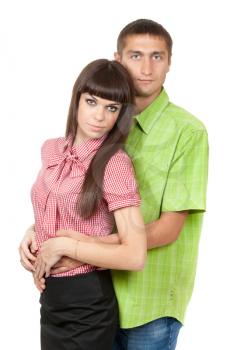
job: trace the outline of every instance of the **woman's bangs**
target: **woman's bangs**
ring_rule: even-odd
[[[99,77],[94,77],[95,79],[91,79],[87,82],[83,92],[87,92],[92,95],[105,99],[122,103],[129,103],[131,102],[130,93],[130,89],[126,89],[125,84],[126,83],[122,84],[118,77],[118,79],[114,79],[114,77],[109,78],[111,77],[106,76],[104,80],[102,75],[101,79],[97,79]]]

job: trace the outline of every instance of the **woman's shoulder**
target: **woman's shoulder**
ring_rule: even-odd
[[[57,138],[53,138],[45,140],[42,145],[42,149],[48,149],[56,147],[65,146],[66,138],[64,137],[61,137]]]
[[[109,160],[106,167],[106,171],[117,168],[118,172],[123,169],[132,168],[132,162],[128,154],[123,150],[121,149],[117,151]]]
[[[41,153],[42,159],[46,159],[49,158],[54,155],[59,155],[63,153],[66,142],[66,138],[64,137],[60,137],[58,138],[54,138],[45,140],[41,148]]]
[[[104,197],[108,204],[109,210],[111,211],[124,206],[138,205],[140,202],[134,169],[130,158],[126,152],[122,150],[120,150],[114,154],[109,161],[105,169],[103,188]]]
[[[107,164],[105,170],[105,179],[119,179],[117,180],[124,179],[134,177],[135,177],[135,173],[132,162],[129,156],[125,151],[121,149],[116,152],[110,159]]]
[[[126,163],[130,163],[130,164],[132,163],[130,158],[126,151],[122,149],[118,150],[110,159],[110,163],[112,160],[112,162],[116,161],[120,161],[124,163],[124,162]]]

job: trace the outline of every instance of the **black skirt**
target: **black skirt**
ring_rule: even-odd
[[[46,279],[46,289],[41,295],[40,299],[41,307],[41,350],[111,350],[115,336],[118,322],[118,309],[115,295],[109,270],[100,270],[88,273],[70,277],[50,277]]]

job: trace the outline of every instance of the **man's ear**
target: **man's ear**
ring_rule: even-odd
[[[115,52],[114,55],[114,59],[119,62],[121,62],[121,57],[119,53],[117,52]]]
[[[168,72],[170,71],[171,64],[172,56],[173,55],[171,55],[168,60],[169,65]]]

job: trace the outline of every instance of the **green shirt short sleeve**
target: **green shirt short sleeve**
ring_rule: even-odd
[[[162,203],[162,211],[200,210],[200,211],[204,211],[206,207],[206,191],[208,167],[208,140],[206,130],[196,130],[187,133],[183,136],[181,138],[177,146],[174,157],[171,164],[167,180]]]

